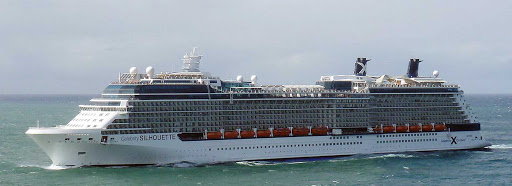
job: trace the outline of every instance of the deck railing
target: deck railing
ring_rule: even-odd
[[[80,110],[83,111],[108,111],[112,112],[114,111],[123,112],[127,112],[127,107],[123,106],[105,106],[87,105],[79,105]]]

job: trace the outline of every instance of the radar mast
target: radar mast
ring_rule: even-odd
[[[197,55],[195,54],[197,47],[193,47],[193,49],[191,53],[185,54],[182,60],[183,60],[183,66],[182,68],[183,72],[200,72],[199,68],[200,60],[202,56],[203,55]]]

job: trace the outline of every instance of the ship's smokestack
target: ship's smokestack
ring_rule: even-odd
[[[370,62],[370,59],[364,58],[357,58],[355,65],[354,75],[359,76],[366,76],[366,65],[369,60]]]
[[[418,77],[419,63],[422,62],[418,59],[410,59],[407,73],[407,77],[411,78],[415,78]]]

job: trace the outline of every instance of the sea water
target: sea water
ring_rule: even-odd
[[[414,184],[437,185],[512,185],[512,95],[465,95],[482,126],[482,134],[493,145],[485,150],[450,151],[361,155],[332,158],[297,159],[285,161],[248,161],[211,165],[196,166],[184,163],[171,165],[128,167],[103,167],[65,168],[51,166],[51,161],[46,155],[24,132],[30,127],[36,126],[38,121],[42,127],[67,124],[79,111],[78,104],[88,104],[89,99],[97,95],[0,95],[0,185],[69,185],[73,184],[88,185],[249,185],[344,185],[348,184],[367,185],[407,185]]]

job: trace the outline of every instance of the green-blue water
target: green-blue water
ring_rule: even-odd
[[[412,184],[459,185],[465,184],[480,185],[512,185],[512,95],[466,95],[482,125],[482,133],[493,146],[486,151],[466,151],[386,154],[353,156],[327,159],[309,159],[288,161],[242,162],[196,167],[181,165],[162,167],[113,167],[103,168],[99,167],[56,170],[49,167],[51,162],[41,149],[24,133],[30,126],[35,126],[38,119],[42,127],[65,124],[78,113],[78,105],[87,103],[95,95],[0,95],[0,185],[68,185],[72,184],[91,185],[219,185],[341,185],[349,184],[373,185],[408,185]]]

